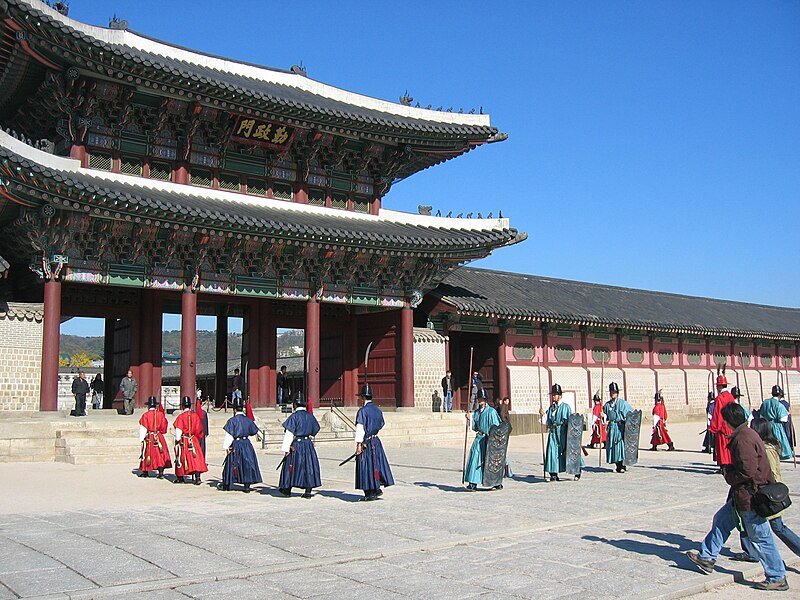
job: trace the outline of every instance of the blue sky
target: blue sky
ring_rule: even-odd
[[[481,148],[396,184],[384,200],[385,207],[415,212],[421,203],[446,212],[503,212],[517,229],[530,234],[527,242],[498,252],[474,266],[623,286],[800,308],[800,1],[504,2],[369,2],[336,1],[263,2],[75,0],[69,16],[94,25],[106,25],[112,14],[129,21],[129,28],[166,41],[241,60],[283,68],[302,62],[311,78],[355,92],[394,101],[406,91],[424,106],[484,109],[509,140]]]

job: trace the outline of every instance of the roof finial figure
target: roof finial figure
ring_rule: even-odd
[[[404,94],[405,95],[400,96],[399,100],[402,105],[406,106],[410,106],[414,99],[413,97],[409,96],[407,89]]]

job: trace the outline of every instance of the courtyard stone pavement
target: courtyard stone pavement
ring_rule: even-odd
[[[396,483],[376,502],[356,502],[361,495],[353,489],[353,464],[337,466],[351,451],[351,446],[319,446],[324,485],[309,499],[281,497],[276,488],[280,455],[274,448],[258,452],[264,483],[248,494],[215,490],[221,468],[214,455],[202,486],[173,485],[166,480],[136,478],[131,466],[1,463],[0,600],[15,598],[332,598],[643,598],[695,597],[705,599],[764,597],[747,584],[764,578],[759,566],[730,561],[730,552],[740,550],[735,534],[712,575],[701,574],[683,554],[696,547],[710,525],[712,514],[724,501],[727,487],[708,456],[699,452],[701,423],[681,423],[670,426],[681,452],[640,452],[640,463],[623,475],[597,465],[598,450],[590,451],[583,479],[548,483],[542,481],[540,436],[513,436],[508,456],[514,475],[500,491],[467,492],[460,483],[463,448],[388,448]],[[800,597],[800,572],[793,568],[798,559],[778,543],[790,570],[791,592],[780,597]],[[800,475],[789,461],[782,468],[790,489],[798,489]],[[800,528],[795,507],[785,517],[788,526]]]

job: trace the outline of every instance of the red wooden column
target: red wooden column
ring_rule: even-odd
[[[275,343],[274,336],[274,330],[272,326],[272,304],[267,300],[260,300],[258,315],[259,315],[257,329],[259,339],[258,346],[258,398],[259,406],[264,406],[271,405],[276,398],[270,394],[270,380],[272,379],[271,368],[271,353],[270,345]]]
[[[85,146],[83,144],[73,143],[70,149],[70,158],[80,161],[81,166],[84,167],[88,166],[88,158]]]
[[[500,325],[498,333],[497,366],[498,391],[500,399],[506,397],[510,397],[509,379],[506,358],[506,352],[507,346],[506,337],[507,331],[505,325]]]
[[[196,380],[196,328],[197,306],[197,294],[187,287],[182,294],[182,307],[181,346],[181,366],[180,393],[181,399],[186,395],[194,400]]]
[[[406,304],[400,312],[400,338],[401,360],[401,408],[414,408],[414,372],[413,349],[413,310],[410,305]]]
[[[141,338],[140,355],[141,359],[139,371],[139,390],[137,395],[138,405],[144,405],[150,396],[154,395],[152,391],[153,379],[153,338],[152,323],[153,301],[152,295],[149,290],[145,290],[142,294],[139,315],[139,327],[141,331]]]
[[[320,302],[315,298],[311,298],[307,304],[305,338],[305,342],[308,368],[306,396],[312,400],[314,406],[319,406],[320,386],[320,371],[319,367],[320,347]]]
[[[54,279],[47,279],[44,284],[44,308],[42,358],[40,393],[40,411],[58,411],[58,378],[59,344],[61,309],[61,282]]]

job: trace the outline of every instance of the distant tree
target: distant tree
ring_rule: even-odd
[[[92,361],[92,357],[85,351],[81,351],[71,356],[71,366],[78,367],[86,367],[90,366]]]
[[[67,355],[60,355],[59,358],[59,366],[61,367],[65,367],[70,366],[70,357]]]

